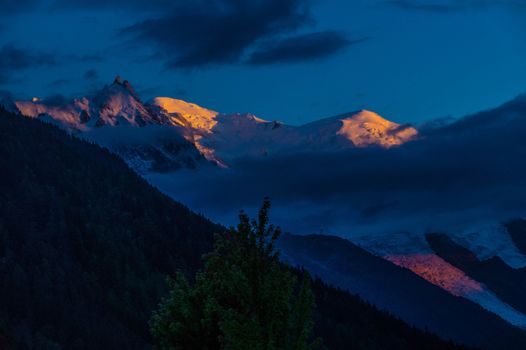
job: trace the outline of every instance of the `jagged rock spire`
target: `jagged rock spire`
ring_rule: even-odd
[[[129,82],[128,80],[123,80],[121,76],[119,75],[117,75],[114,80],[113,84],[121,86],[128,90],[129,92],[133,94],[135,98],[139,99],[133,87]]]
[[[117,75],[114,80],[114,84],[124,85],[122,84],[124,83],[122,77],[121,79],[120,75]]]

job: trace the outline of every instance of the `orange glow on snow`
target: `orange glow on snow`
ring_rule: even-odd
[[[397,255],[385,256],[384,258],[399,266],[406,268],[423,278],[429,282],[442,288],[454,295],[459,296],[466,296],[473,293],[481,292],[485,289],[483,285],[467,276],[465,273],[453,266],[434,254],[411,254],[407,255]]]
[[[207,159],[215,162],[222,167],[227,167],[222,161],[215,156],[215,150],[204,145],[203,140],[203,135],[211,134],[213,129],[218,123],[216,119],[219,113],[182,100],[166,97],[158,97],[154,99],[154,104],[164,110],[169,115],[171,122],[175,125],[179,125],[190,129],[185,132],[184,136],[188,141],[192,142],[203,156]]]
[[[172,118],[172,121],[183,126],[189,126],[194,129],[211,133],[212,129],[217,123],[216,119],[218,112],[206,109],[195,104],[176,99],[165,97],[158,97],[154,99],[154,104],[162,108],[169,114],[176,114],[184,119]]]
[[[414,127],[404,127],[398,124],[385,119],[379,115],[370,111],[364,110],[359,113],[349,118],[342,119],[343,126],[336,134],[342,135],[353,142],[356,147],[364,147],[375,144],[385,148],[388,148],[400,145],[415,138],[419,133]]]

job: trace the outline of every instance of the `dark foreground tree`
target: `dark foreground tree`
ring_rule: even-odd
[[[271,204],[265,199],[257,220],[250,220],[246,214],[241,211],[239,224],[220,235],[216,235],[214,251],[205,257],[204,270],[196,274],[195,282],[191,286],[182,274],[178,274],[175,281],[171,281],[171,292],[154,314],[151,321],[151,331],[160,349],[248,349],[257,350],[286,349],[295,350],[312,349],[318,346],[317,342],[313,342],[312,337],[314,298],[310,288],[310,277],[305,273],[301,286],[285,265],[280,263],[274,244],[280,234],[280,230],[269,224],[268,212]]]

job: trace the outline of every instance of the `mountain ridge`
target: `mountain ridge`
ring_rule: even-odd
[[[173,129],[188,142],[192,144],[196,151],[209,161],[223,167],[228,167],[238,158],[249,156],[265,156],[273,154],[341,150],[351,148],[375,147],[388,148],[399,146],[418,137],[418,130],[408,125],[401,125],[390,121],[373,112],[365,110],[322,119],[299,126],[290,125],[277,121],[267,121],[249,113],[236,113],[226,114],[202,107],[193,103],[169,97],[157,97],[146,103],[141,100],[129,82],[117,76],[113,82],[91,96],[80,97],[64,104],[54,104],[36,98],[29,101],[13,101],[13,105],[23,115],[52,122],[72,132],[85,133],[104,127],[146,127],[152,125],[157,125]]]

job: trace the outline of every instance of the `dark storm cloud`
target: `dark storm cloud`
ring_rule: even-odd
[[[0,83],[5,83],[11,81],[11,76],[13,72],[19,71],[34,67],[56,65],[57,61],[53,55],[34,52],[16,47],[13,45],[5,45],[0,48]]]
[[[218,220],[235,217],[235,212],[241,208],[256,208],[263,196],[270,196],[275,205],[276,220],[291,230],[304,233],[323,229],[327,232],[340,234],[352,231],[356,228],[380,228],[384,230],[441,229],[452,223],[472,223],[476,220],[497,220],[526,215],[526,141],[526,95],[498,108],[471,116],[450,125],[426,131],[420,140],[392,149],[354,149],[339,153],[307,154],[244,160],[232,165],[232,169],[196,174],[160,186],[169,193]]]
[[[350,41],[343,33],[332,31],[325,31],[313,33],[305,34],[288,38],[264,45],[251,54],[249,63],[258,65],[265,64],[295,62],[308,61],[320,59],[337,53],[351,44],[357,43],[361,41]]]
[[[159,18],[146,20],[126,28],[122,32],[132,38],[132,41],[149,44],[155,44],[158,50],[157,55],[166,59],[168,68],[186,68],[201,67],[213,64],[225,64],[243,62],[248,51],[257,49],[259,42],[290,35],[314,22],[309,9],[310,0],[216,0],[212,1],[178,2],[174,10]],[[287,56],[286,61],[304,60],[307,56],[312,57],[315,47],[320,47],[319,33],[308,36],[286,39],[274,49],[276,59],[279,54]],[[342,34],[333,33],[324,35],[332,41],[328,45],[328,51],[317,54],[318,58],[333,54],[346,44]],[[309,43],[314,47],[308,47]]]

